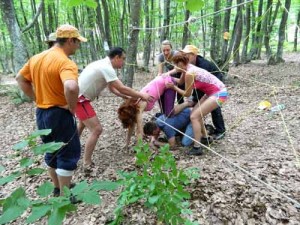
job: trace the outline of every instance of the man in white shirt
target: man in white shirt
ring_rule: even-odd
[[[102,127],[94,109],[91,104],[91,101],[98,97],[103,90],[108,87],[110,91],[119,96],[125,98],[129,96],[135,98],[141,98],[146,101],[150,100],[151,97],[147,94],[136,91],[124,85],[118,78],[115,69],[120,69],[124,64],[126,57],[124,49],[116,47],[110,50],[106,58],[90,63],[82,72],[79,77],[79,96],[77,105],[76,114],[79,120],[78,131],[80,136],[86,126],[90,132],[90,134],[85,144],[84,156],[83,160],[85,173],[90,173],[93,167],[92,156],[95,147],[98,139],[102,131]]]

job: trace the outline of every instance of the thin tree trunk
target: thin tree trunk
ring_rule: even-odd
[[[86,8],[87,12],[87,17],[89,30],[88,28],[87,33],[88,33],[87,37],[89,41],[88,40],[88,45],[91,56],[92,61],[95,61],[97,58],[97,54],[95,46],[94,33],[93,27],[94,27],[95,22],[94,20],[95,16],[94,11],[93,11],[88,7]]]
[[[96,16],[96,23],[98,27],[101,39],[101,40],[100,44],[101,42],[100,49],[103,54],[105,52],[104,48],[105,36],[105,30],[103,24],[103,18],[101,10],[101,6],[99,1],[97,1]]]
[[[228,63],[226,61],[227,57],[228,45],[229,40],[225,38],[223,39],[222,52],[221,60],[222,68],[221,66],[222,70],[226,67]],[[230,33],[229,31],[230,25],[231,9],[229,9],[225,11],[225,13],[223,25],[223,33],[227,32]],[[227,8],[231,7],[232,5],[232,0],[227,0],[226,7]]]
[[[151,42],[152,32],[149,30],[148,32],[146,29],[145,33],[144,44],[143,61],[144,69],[147,71],[149,71],[149,63],[151,51]],[[149,5],[149,0],[144,0],[144,8],[145,20],[145,24],[146,28],[149,28],[150,26],[150,22]]]
[[[137,51],[139,36],[139,30],[135,29],[133,29],[130,33],[128,50],[127,51],[127,58],[128,62],[127,71],[127,80],[126,84],[130,87],[132,87],[133,83],[133,78],[134,76]],[[130,3],[130,10],[131,8],[130,15],[130,24],[134,27],[139,27],[140,21],[140,17],[141,1],[129,1]]]
[[[242,52],[241,57],[241,61],[242,63],[246,63],[250,61],[248,58],[248,48],[249,38],[251,27],[251,6],[249,2],[246,6],[245,11],[245,18],[244,23],[246,28],[245,31],[245,37],[244,39]]]
[[[294,46],[293,51],[296,52],[297,50],[298,33],[300,24],[300,10],[299,8],[297,19],[295,31],[294,38]]]
[[[219,14],[216,14],[213,18],[212,31],[211,38],[210,55],[213,61],[218,61],[218,55],[219,55],[218,51],[218,47],[217,40],[219,37],[219,35],[217,35],[220,24],[220,20],[221,18]],[[220,10],[220,0],[215,0],[214,3],[214,12]]]
[[[190,24],[186,23],[184,25],[183,33],[182,44],[182,48],[184,48],[184,46],[188,44],[190,35],[190,32],[188,27],[189,25]],[[187,21],[188,20],[190,16],[190,12],[189,10],[185,10],[185,21]]]
[[[286,0],[285,3],[285,9],[283,10],[282,17],[279,28],[278,35],[278,44],[277,48],[276,61],[277,63],[284,62],[283,55],[283,44],[285,40],[285,29],[288,17],[288,12],[286,11],[289,11],[291,3],[291,0]]]
[[[203,57],[205,57],[206,53],[206,28],[204,20],[201,20],[202,37],[203,41],[202,40],[203,45],[202,43],[203,52],[201,53],[203,53]],[[203,10],[200,11],[202,17],[204,14]]]
[[[13,1],[9,0],[1,0],[0,3],[0,8],[2,13],[2,17],[7,27],[11,41],[13,49],[13,57],[14,71],[12,72],[16,72],[20,70],[27,60],[28,59],[28,55],[27,53],[25,44],[22,39],[22,36],[20,28],[17,23],[16,18],[15,10],[14,8]]]
[[[261,19],[259,19],[259,20],[256,25],[256,28],[253,41],[252,42],[250,53],[251,60],[252,59],[259,59],[259,46],[261,46],[261,39],[260,35],[261,31]],[[261,18],[262,14],[263,4],[263,0],[259,0],[258,9],[258,13],[256,16],[254,12],[254,15],[253,20],[256,21],[256,17],[257,18]]]
[[[101,0],[102,5],[104,13],[104,22],[105,34],[105,38],[107,42],[109,47],[111,48],[112,46],[110,30],[110,23],[109,16],[110,18],[107,2],[106,0]]]
[[[235,40],[233,50],[233,58],[234,56],[233,65],[235,65],[236,66],[240,64],[240,57],[239,50],[242,37],[243,26],[243,22],[242,9],[243,6],[239,6],[237,9],[237,15],[238,19],[237,20],[237,24],[235,32],[235,36],[234,38]],[[243,2],[243,0],[237,0],[237,4],[239,4]]]
[[[170,22],[170,0],[165,0],[164,3],[164,15],[163,26],[169,26]],[[168,39],[169,35],[169,27],[164,27],[166,28],[162,28],[161,42],[164,40]]]

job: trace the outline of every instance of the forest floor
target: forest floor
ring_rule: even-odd
[[[230,67],[229,74],[225,82],[230,94],[230,100],[224,106],[222,110],[227,129],[225,138],[216,142],[211,146],[211,150],[205,150],[205,155],[189,157],[181,146],[173,152],[180,168],[195,167],[200,168],[200,178],[187,187],[192,196],[190,203],[193,214],[190,218],[204,225],[234,224],[238,225],[283,224],[295,225],[300,223],[300,209],[292,202],[277,192],[300,202],[300,171],[297,162],[300,152],[300,117],[299,113],[300,97],[300,54],[290,53],[284,56],[286,63],[268,67],[265,60],[257,60],[250,63],[236,67]],[[96,147],[93,158],[96,165],[96,171],[88,178],[84,178],[81,159],[74,178],[75,182],[86,179],[90,182],[94,180],[117,180],[117,170],[131,170],[135,168],[134,161],[134,154],[124,150],[125,131],[117,118],[116,111],[122,100],[107,92],[94,103],[95,107],[104,129]],[[2,175],[6,174],[18,165],[17,161],[8,157],[12,153],[12,146],[35,130],[35,106],[31,103],[26,103],[16,107],[7,96],[0,96],[1,133],[0,146],[0,164],[6,168]],[[78,211],[67,216],[64,224],[81,225],[103,224],[112,217],[119,191],[112,192],[101,192],[102,204],[95,206],[82,204],[78,205]],[[126,209],[126,217],[123,224],[142,225],[152,225],[157,224],[154,214],[140,205]],[[137,72],[134,83],[134,88],[139,89],[154,77],[156,73]],[[284,104],[286,109],[273,114],[268,111],[258,109],[259,103],[264,100],[268,100],[273,105]],[[46,174],[38,177],[28,179],[26,185],[29,195],[33,193],[36,187],[49,178]],[[1,187],[0,197],[5,197],[18,186],[25,185],[21,179]],[[157,105],[154,110],[144,115],[145,120],[149,119],[158,109]],[[258,181],[241,171],[240,167],[247,171],[265,184]],[[24,224],[27,214],[12,224]],[[88,133],[85,131],[81,140],[83,146]],[[34,224],[46,224],[45,219]],[[210,123],[210,115],[206,121]],[[279,192],[271,190],[271,186]]]

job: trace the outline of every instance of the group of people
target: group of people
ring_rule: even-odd
[[[50,35],[48,40],[49,48],[42,52],[30,58],[16,76],[18,84],[25,94],[34,100],[36,104],[36,120],[38,129],[52,129],[51,134],[41,137],[44,143],[55,141],[67,143],[55,153],[45,153],[45,161],[48,167],[48,172],[58,195],[62,195],[64,186],[71,188],[71,181],[81,154],[80,136],[86,127],[89,131],[89,135],[85,143],[83,160],[84,172],[89,172],[93,167],[92,155],[98,139],[102,132],[102,127],[99,119],[91,104],[106,87],[114,94],[125,99],[125,101],[118,110],[118,115],[124,127],[128,129],[127,143],[128,145],[136,124],[137,128],[136,136],[141,138],[145,135],[152,135],[155,141],[161,129],[165,132],[171,146],[175,146],[175,139],[176,131],[170,126],[165,126],[165,121],[174,121],[169,123],[177,129],[183,129],[197,140],[208,139],[202,118],[207,114],[212,111],[214,125],[216,129],[215,138],[220,134],[224,134],[225,128],[220,108],[227,97],[227,92],[224,84],[217,77],[218,70],[212,66],[210,73],[207,67],[201,69],[201,65],[209,62],[198,55],[198,49],[193,46],[188,46],[181,52],[174,52],[169,41],[162,42],[162,55],[159,59],[159,75],[140,91],[135,90],[124,85],[118,78],[115,70],[122,68],[126,59],[126,52],[120,47],[111,48],[106,58],[93,62],[86,66],[79,76],[78,67],[70,58],[80,46],[81,41],[86,43],[87,39],[81,36],[76,27],[66,24],[58,27],[55,33]],[[153,109],[155,102],[162,102],[162,115],[156,119],[156,123],[143,125],[142,113]],[[202,154],[201,146],[196,140],[189,154],[194,155]],[[196,97],[189,101],[184,101],[182,96],[187,97],[192,94],[193,88]],[[190,138],[182,140],[187,145],[192,142]],[[178,104],[174,105],[176,93]],[[169,114],[164,113],[167,108]],[[211,73],[216,72],[215,77]]]
[[[184,134],[181,142],[183,146],[189,146],[194,142],[193,146],[188,153],[190,155],[202,155],[201,143],[207,145],[224,137],[225,133],[225,126],[221,110],[222,104],[227,100],[228,96],[227,89],[222,81],[223,75],[216,65],[200,56],[198,48],[192,45],[186,45],[184,49],[177,52],[172,50],[172,45],[168,40],[164,40],[161,47],[162,52],[158,58],[160,63],[158,69],[158,75],[143,88],[140,92],[149,94],[153,97],[150,102],[140,101],[136,101],[132,99],[128,100],[122,104],[118,111],[119,117],[123,124],[123,126],[129,130],[126,145],[128,145],[135,126],[137,126],[137,137],[141,139],[143,135],[151,136],[153,145],[163,145],[158,140],[160,131],[164,132],[171,147],[176,145],[176,136],[179,132]],[[142,112],[152,110],[155,102],[159,102],[161,109],[161,115],[156,118],[155,122],[151,121],[143,125]],[[205,127],[204,118],[208,113],[212,114],[213,129],[208,133]],[[177,105],[174,105],[177,92]]]

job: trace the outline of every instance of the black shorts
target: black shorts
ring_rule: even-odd
[[[50,134],[46,136],[41,137],[43,142],[46,143],[55,141],[56,142],[62,142],[67,143],[62,148],[53,153],[45,153],[45,161],[48,166],[52,168],[57,168],[67,170],[75,170],[77,167],[77,163],[80,158],[81,149],[80,142],[77,129],[75,117],[67,110],[57,107],[53,107],[48,109],[43,109],[37,108],[36,113],[36,118],[38,129],[50,129],[52,130]]]

